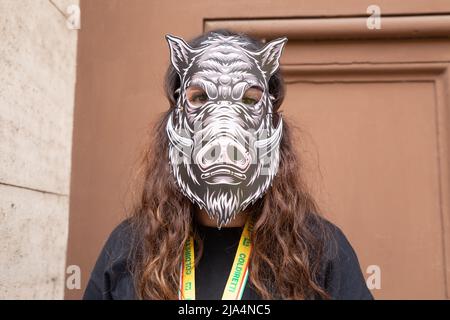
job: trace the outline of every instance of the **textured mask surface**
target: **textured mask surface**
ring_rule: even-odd
[[[248,42],[238,36],[225,36],[218,34],[213,34],[197,48],[190,47],[183,39],[172,36],[166,36],[170,48],[171,62],[179,75],[181,82],[177,104],[169,118],[166,129],[170,141],[169,150],[170,167],[177,184],[185,196],[206,210],[211,218],[216,219],[218,226],[228,223],[234,216],[263,195],[270,186],[277,172],[279,163],[279,147],[282,135],[283,123],[281,117],[274,128],[272,114],[273,110],[272,99],[269,94],[268,81],[279,66],[279,60],[286,38],[273,40],[257,51],[247,50]]]

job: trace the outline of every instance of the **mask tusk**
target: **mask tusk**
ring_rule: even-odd
[[[190,138],[184,137],[177,132],[173,125],[172,115],[170,115],[166,126],[166,131],[170,141],[175,148],[184,153],[186,152],[186,148],[191,148],[193,144],[193,142]]]
[[[280,118],[278,126],[271,136],[266,139],[259,140],[255,141],[255,147],[258,149],[262,148],[266,148],[268,153],[276,146],[278,146],[281,140],[283,127],[283,121],[281,117]]]

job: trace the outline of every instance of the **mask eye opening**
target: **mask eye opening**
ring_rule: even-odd
[[[246,89],[243,95],[241,100],[243,104],[251,106],[255,106],[256,105],[261,101],[264,94],[264,90],[260,87],[256,85],[253,85]]]
[[[191,106],[196,107],[200,107],[207,103],[209,99],[207,92],[201,87],[199,86],[193,85],[195,86],[190,86],[186,88],[185,93],[186,99]]]

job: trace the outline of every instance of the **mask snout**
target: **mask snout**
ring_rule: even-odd
[[[213,139],[200,149],[196,156],[197,163],[202,172],[209,176],[208,173],[213,174],[216,170],[223,169],[217,172],[225,173],[229,170],[229,174],[234,175],[238,178],[244,178],[246,172],[251,162],[251,156],[244,146],[239,142],[227,135],[223,135]]]

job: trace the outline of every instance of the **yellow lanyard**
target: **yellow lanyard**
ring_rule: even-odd
[[[250,239],[251,232],[253,228],[253,220],[249,218],[246,223],[241,236],[239,244],[229,276],[222,296],[222,300],[240,300],[242,297],[248,277],[248,266],[252,245]],[[185,245],[181,267],[181,273],[179,297],[180,300],[195,300],[195,267],[194,244],[193,238],[190,236]]]

